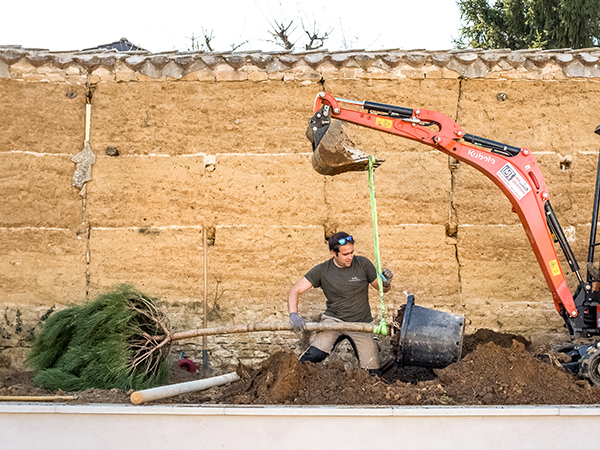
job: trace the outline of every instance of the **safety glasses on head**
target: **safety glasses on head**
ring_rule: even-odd
[[[339,239],[338,242],[339,245],[344,245],[347,243],[353,243],[354,241],[353,236],[347,236],[347,237]]]

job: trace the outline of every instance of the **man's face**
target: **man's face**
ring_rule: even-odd
[[[339,246],[339,252],[336,254],[333,250],[331,253],[335,265],[340,268],[346,268],[350,266],[352,262],[354,255],[354,243],[346,243],[346,244]]]

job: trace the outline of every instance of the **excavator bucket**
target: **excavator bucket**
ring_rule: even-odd
[[[369,155],[359,150],[345,132],[343,123],[339,120],[331,120],[331,106],[324,105],[309,121],[306,136],[312,144],[313,151],[312,156],[312,165],[317,172],[323,175],[335,175],[346,172],[367,170]],[[386,159],[375,159],[374,167],[381,165]]]

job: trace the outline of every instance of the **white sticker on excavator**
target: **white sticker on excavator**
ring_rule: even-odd
[[[497,173],[499,177],[507,187],[508,187],[518,200],[520,200],[532,189],[527,182],[515,169],[510,163],[506,163]]]

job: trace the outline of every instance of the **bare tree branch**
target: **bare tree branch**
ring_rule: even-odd
[[[248,43],[248,40],[246,40],[241,43],[236,45],[237,44],[231,44],[231,52],[233,52],[235,51],[244,45]]]
[[[214,38],[214,30],[211,30],[210,33],[209,33],[202,28],[202,32],[204,39],[205,43],[202,45],[209,51],[214,51],[213,46],[212,48],[211,42]]]
[[[193,32],[191,37],[187,37],[185,38],[191,40],[191,47],[188,47],[188,50],[191,51],[197,51],[201,50],[201,45],[199,44],[199,40],[200,40]]]
[[[344,50],[348,50],[353,48],[354,45],[351,39],[348,39],[345,32],[344,31],[344,27],[340,17],[340,25],[339,23],[340,29],[339,27],[341,34],[341,45]]]
[[[294,21],[292,19],[286,27],[283,22],[274,21],[273,25],[270,21],[269,23],[272,29],[270,32],[274,39],[274,43],[285,48],[287,50],[293,50],[295,43],[290,40],[291,34],[295,29],[290,30]]]
[[[325,45],[325,40],[329,37],[332,31],[331,27],[327,32],[320,32],[317,27],[316,21],[313,22],[312,32],[308,30],[302,22],[302,27],[304,31],[307,35],[309,39],[309,43],[305,45],[305,50],[312,50],[321,48]]]

